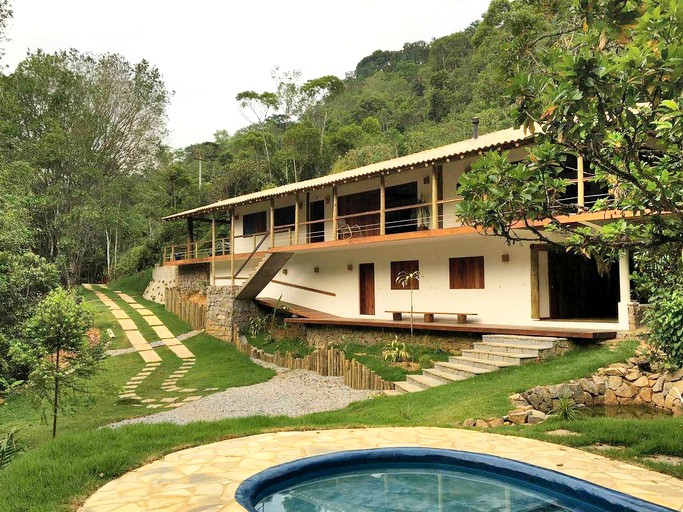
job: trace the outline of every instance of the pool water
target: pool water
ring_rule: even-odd
[[[561,504],[558,499],[536,491],[469,471],[440,468],[422,468],[418,470],[398,467],[384,470],[358,470],[300,484],[269,496],[256,505],[255,510],[265,512],[431,512],[560,512],[578,510],[593,512],[600,509],[582,507],[577,503],[571,503],[569,507]]]
[[[670,512],[670,509],[551,470],[509,459],[483,454],[443,449],[402,447],[344,451],[300,459],[269,468],[243,481],[236,491],[235,499],[250,512]]]

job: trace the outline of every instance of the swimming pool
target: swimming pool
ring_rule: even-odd
[[[423,448],[381,448],[340,452],[302,459],[270,468],[245,480],[236,491],[236,500],[250,512],[523,512],[662,512],[672,510],[550,470],[500,457],[452,450]]]

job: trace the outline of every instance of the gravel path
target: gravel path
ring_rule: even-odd
[[[185,424],[198,421],[212,421],[228,418],[244,417],[257,415],[274,416],[284,415],[294,417],[316,412],[340,409],[355,401],[364,400],[376,395],[376,391],[351,389],[343,384],[343,378],[321,376],[313,372],[298,370],[291,371],[257,360],[253,361],[262,366],[275,369],[279,373],[267,382],[248,386],[232,388],[206,397],[178,408],[143,417],[126,420],[110,425],[114,427],[138,423],[168,423]]]

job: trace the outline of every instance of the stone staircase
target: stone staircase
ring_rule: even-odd
[[[449,357],[449,362],[435,362],[434,368],[423,370],[423,375],[408,375],[406,381],[395,382],[395,389],[401,393],[408,393],[420,391],[434,387],[461,380],[509,366],[516,366],[539,359],[545,359],[557,355],[566,350],[561,350],[559,346],[567,347],[569,341],[565,338],[507,335],[484,335],[481,342],[475,342],[472,349],[462,350],[461,355]]]

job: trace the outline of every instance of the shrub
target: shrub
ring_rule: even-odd
[[[564,420],[573,421],[581,414],[579,407],[574,400],[566,396],[564,396],[559,398],[554,408],[549,413],[550,415],[559,417]]]
[[[251,336],[254,337],[261,333],[265,330],[269,318],[266,317],[255,316],[250,318],[248,326],[248,330]]]
[[[386,361],[391,362],[407,362],[411,360],[411,354],[407,348],[405,343],[399,343],[397,337],[382,351],[382,356]]]
[[[18,431],[18,428],[12,428],[6,435],[2,441],[0,441],[0,469],[4,468],[18,455],[24,451],[16,445],[15,436]]]
[[[683,292],[680,288],[670,290],[661,290],[651,302],[651,306],[646,313],[646,321],[650,330],[649,342],[654,358],[660,360],[666,367],[673,368],[683,367]]]

